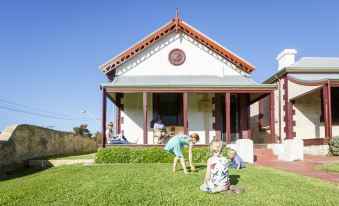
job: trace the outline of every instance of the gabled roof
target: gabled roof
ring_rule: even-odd
[[[298,69],[302,68],[306,68],[308,69],[313,68],[317,68],[317,69],[321,68],[325,69],[332,68],[339,68],[339,58],[333,57],[303,57],[301,59],[290,66],[288,66],[292,69],[293,68],[298,68]]]
[[[226,59],[247,73],[250,73],[255,70],[255,67],[229,50],[223,47],[214,41],[183,21],[177,16],[177,17],[153,33],[137,43],[133,46],[123,52],[99,67],[103,73],[108,74],[120,65],[129,59],[142,51],[159,40],[160,39],[168,34],[172,31],[181,31],[202,44],[213,51]]]
[[[309,78],[305,76],[308,76],[314,78],[317,74],[321,80],[323,78],[322,77],[339,73],[339,58],[337,57],[303,57],[298,61],[292,64],[291,66],[285,67],[281,69],[277,72],[268,78],[262,83],[267,84],[274,82],[275,80],[276,82],[276,78],[280,77],[286,74],[287,73],[301,73],[299,77],[303,76],[305,79]],[[327,73],[323,75],[322,73]],[[325,78],[328,79],[332,79],[330,78]]]

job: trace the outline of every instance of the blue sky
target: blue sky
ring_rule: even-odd
[[[100,125],[88,115],[81,113],[81,110],[87,110],[97,118],[101,119],[101,95],[98,84],[108,81],[98,69],[100,65],[143,38],[175,17],[175,8],[179,7],[180,15],[182,19],[219,43],[253,64],[257,69],[252,75],[254,80],[261,82],[275,72],[277,68],[275,58],[284,48],[294,48],[298,50],[297,59],[306,56],[339,57],[339,1],[312,1],[297,1],[291,0],[273,1],[240,1],[129,1],[47,0],[0,1],[0,131],[10,124],[23,123],[45,126],[54,126],[54,129],[69,130],[81,123],[86,123],[92,131],[100,130]],[[56,119],[26,114],[8,110],[8,108],[51,116],[56,116],[73,120]],[[6,101],[51,112],[47,113],[4,102]],[[112,109],[109,105],[108,111],[111,118]],[[69,116],[53,114],[52,113],[64,114]]]

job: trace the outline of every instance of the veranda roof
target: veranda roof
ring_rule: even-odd
[[[116,77],[113,81],[109,83],[104,83],[100,86],[107,87],[260,87],[275,88],[275,85],[267,84],[259,84],[253,81],[251,78],[240,75],[228,76],[178,76],[172,75],[174,76],[126,76]]]
[[[300,80],[309,81],[314,81],[331,80],[339,80],[339,73],[289,73],[290,76]]]

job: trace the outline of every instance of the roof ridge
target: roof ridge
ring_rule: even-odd
[[[339,57],[303,57],[300,59],[339,59]]]

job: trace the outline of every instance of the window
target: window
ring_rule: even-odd
[[[267,96],[263,99],[263,107],[264,109],[262,115],[263,113],[263,126],[269,126],[270,124],[270,97],[269,95]]]
[[[336,121],[339,121],[339,88],[337,87],[333,87],[335,88],[331,88],[331,99],[332,115],[332,119]]]
[[[331,106],[332,112],[332,122],[339,122],[339,87],[334,87],[332,88],[331,89]],[[323,112],[324,112],[323,98],[323,94],[321,91],[321,118],[320,116],[321,122],[324,122],[324,116]]]
[[[162,93],[160,94],[153,94],[153,115],[154,119],[153,122],[155,120],[158,114],[162,117],[162,120],[165,125],[178,126],[182,126],[183,124],[183,98],[182,94]],[[152,126],[153,128],[153,123]]]
[[[260,129],[264,129],[266,127],[270,126],[270,97],[268,94],[267,96],[260,100],[259,103],[259,127]]]

